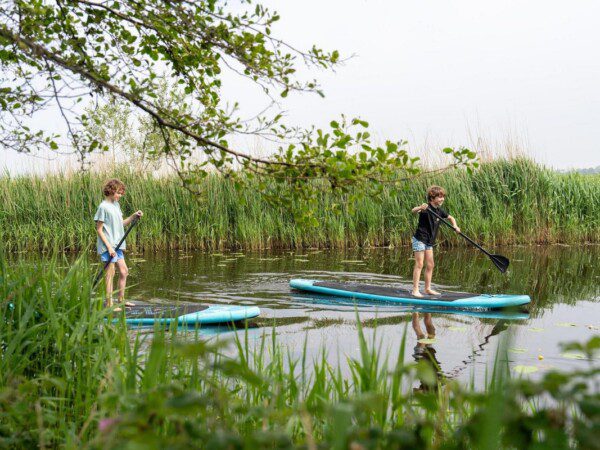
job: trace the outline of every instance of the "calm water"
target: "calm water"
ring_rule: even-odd
[[[411,322],[413,308],[386,303],[361,303],[356,305],[350,301],[294,292],[287,285],[291,278],[354,281],[393,286],[405,284],[410,281],[413,262],[408,248],[353,251],[305,251],[272,253],[207,253],[129,254],[130,278],[129,298],[157,304],[168,304],[180,301],[207,304],[233,304],[256,305],[261,308],[261,318],[249,332],[250,338],[256,340],[275,331],[279,342],[287,345],[293,354],[301,354],[306,339],[309,356],[316,356],[323,347],[327,349],[329,359],[333,362],[358,355],[357,313],[368,337],[372,338],[377,322],[376,337],[390,353],[392,361],[396,356],[403,334],[407,333],[406,359],[435,358],[445,376],[466,380],[474,376],[476,381],[484,379],[486,367],[492,363],[496,348],[503,336],[508,338],[510,367],[517,373],[523,365],[536,376],[551,368],[585,367],[591,363],[571,352],[563,352],[560,342],[583,341],[600,332],[600,246],[580,246],[535,246],[498,248],[493,250],[510,258],[511,268],[507,274],[501,274],[483,254],[471,249],[437,250],[434,280],[436,288],[481,293],[526,293],[533,299],[528,313],[494,317],[460,312],[441,312],[431,314],[436,337],[427,343],[419,343]],[[421,311],[421,328],[425,330]],[[231,331],[220,334],[224,339]],[[214,335],[218,330],[206,330]]]

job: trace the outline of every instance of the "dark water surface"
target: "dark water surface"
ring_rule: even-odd
[[[499,316],[448,311],[432,314],[435,339],[419,343],[411,322],[415,308],[387,303],[354,303],[348,300],[293,292],[287,283],[293,278],[346,281],[395,286],[410,282],[413,262],[409,248],[347,251],[324,251],[312,250],[272,253],[213,253],[128,254],[127,260],[130,267],[129,298],[150,303],[196,302],[204,304],[232,304],[255,305],[261,307],[261,317],[249,331],[250,339],[257,340],[276,331],[278,342],[288,346],[292,354],[301,355],[305,340],[310,358],[319,356],[320,349],[325,348],[331,363],[358,356],[357,313],[369,340],[375,334],[392,361],[396,358],[403,334],[407,333],[406,359],[435,358],[445,376],[466,380],[483,380],[493,361],[499,341],[505,336],[509,338],[508,351],[510,365],[515,374],[525,371],[535,377],[551,368],[583,368],[591,363],[575,353],[562,351],[560,342],[584,341],[600,332],[600,245],[580,245],[576,246],[537,246],[496,248],[493,252],[505,255],[512,261],[508,274],[501,274],[484,255],[473,249],[437,249],[434,282],[436,288],[481,293],[527,294],[533,299],[528,313]],[[421,310],[421,327],[426,333]],[[219,336],[224,337],[233,333],[226,331]],[[207,334],[215,334],[216,330],[207,330]]]

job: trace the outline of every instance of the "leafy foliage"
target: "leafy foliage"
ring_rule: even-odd
[[[266,198],[277,204],[295,208],[294,213],[302,223],[315,225],[309,209],[315,205],[316,190],[324,185],[347,194],[350,185],[366,182],[370,195],[378,195],[384,182],[396,183],[418,172],[415,159],[408,156],[401,143],[388,141],[381,146],[372,143],[365,121],[359,119],[332,121],[330,130],[301,130],[282,123],[282,113],[262,114],[250,121],[243,120],[236,114],[237,104],[229,109],[223,105],[221,92],[223,71],[232,71],[261,87],[267,96],[287,96],[289,92],[309,92],[322,94],[316,80],[304,81],[297,76],[299,61],[309,66],[330,69],[341,62],[339,52],[318,49],[299,50],[272,35],[272,28],[279,18],[278,14],[248,0],[235,7],[213,0],[187,1],[147,0],[102,2],[94,0],[0,0],[0,109],[0,140],[5,147],[26,151],[43,146],[58,150],[60,144],[56,137],[31,128],[25,119],[54,103],[67,123],[69,139],[83,159],[90,152],[108,147],[109,143],[97,134],[88,133],[90,118],[76,105],[91,95],[111,101],[120,100],[146,117],[161,137],[161,153],[177,160],[176,170],[188,189],[197,192],[208,172],[215,169],[235,178],[239,189],[243,189],[248,177],[240,175],[239,167],[256,176],[269,177],[290,185],[290,197],[275,197],[266,190]],[[231,147],[227,140],[238,134],[252,134],[266,137],[276,142],[278,149],[274,157],[262,158]],[[168,104],[159,101],[163,77],[185,94],[180,103]],[[476,166],[475,155],[471,150],[446,148],[455,165]]]

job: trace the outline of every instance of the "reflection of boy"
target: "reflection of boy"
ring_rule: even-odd
[[[436,239],[440,219],[427,212],[429,208],[442,218],[446,218],[450,221],[456,232],[460,232],[455,219],[440,207],[444,203],[446,192],[441,186],[431,186],[427,192],[428,203],[425,203],[412,209],[413,214],[419,213],[419,218],[417,230],[412,238],[412,246],[414,254],[415,262],[413,273],[413,286],[412,295],[415,297],[423,297],[419,290],[419,285],[421,273],[424,263],[426,267],[425,274],[425,293],[429,295],[439,295],[440,293],[431,288],[431,284],[434,265],[433,247]]]
[[[414,349],[413,357],[416,362],[422,361],[431,368],[431,373],[435,374],[435,380],[433,383],[425,377],[420,379],[420,386],[413,390],[423,392],[436,391],[438,387],[438,381],[444,378],[440,363],[436,357],[436,351],[431,344],[427,344],[423,342],[418,342]],[[431,314],[426,312],[424,315],[424,322],[427,332],[427,336],[422,330],[419,321],[419,313],[412,313],[412,325],[418,340],[426,338],[431,339],[435,339],[435,328],[433,324]]]

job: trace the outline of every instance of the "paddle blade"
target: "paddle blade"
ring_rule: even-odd
[[[491,260],[494,264],[502,273],[506,272],[510,263],[509,259],[501,255],[489,255]]]

